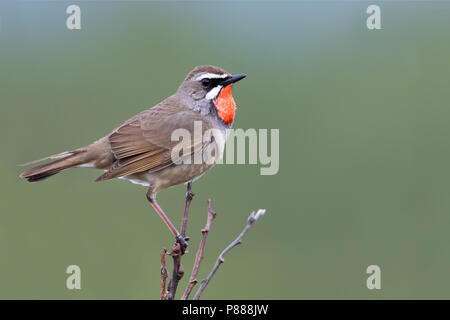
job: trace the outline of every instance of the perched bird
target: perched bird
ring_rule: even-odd
[[[186,239],[182,236],[157,203],[156,194],[160,191],[171,186],[192,181],[214,165],[218,159],[222,156],[227,135],[227,131],[232,125],[234,120],[236,105],[231,93],[233,83],[245,78],[246,74],[232,75],[220,67],[206,65],[197,67],[190,72],[174,94],[153,107],[140,113],[123,123],[106,136],[87,146],[23,164],[24,166],[51,159],[53,161],[36,166],[22,173],[20,177],[25,178],[30,182],[41,181],[70,167],[92,167],[105,171],[96,181],[100,181],[116,178],[122,178],[148,187],[147,196],[148,200],[167,225],[181,245],[186,246]],[[190,134],[190,139],[176,139],[176,133],[180,131]],[[196,132],[196,126],[201,127],[201,135]],[[206,152],[213,161],[202,161],[207,158]],[[207,136],[208,130],[215,133]]]

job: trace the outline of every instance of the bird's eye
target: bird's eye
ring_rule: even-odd
[[[209,87],[211,82],[210,79],[206,78],[205,78],[201,80],[203,87],[207,88]]]

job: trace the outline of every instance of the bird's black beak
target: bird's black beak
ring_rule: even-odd
[[[225,79],[219,84],[225,87],[230,84],[232,84],[239,81],[243,79],[248,75],[245,74],[240,74],[236,75],[232,75],[232,76]]]

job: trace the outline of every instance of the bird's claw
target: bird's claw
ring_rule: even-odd
[[[188,245],[187,240],[188,242],[190,238],[188,236],[184,236],[184,238],[180,233],[176,238],[176,243],[178,243],[180,244],[181,254],[184,254]]]

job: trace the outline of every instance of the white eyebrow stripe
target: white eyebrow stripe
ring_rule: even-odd
[[[208,73],[204,73],[206,74],[202,74],[196,78],[195,79],[196,81],[201,80],[205,78],[213,79],[220,78],[225,78],[229,75],[225,74],[218,74]]]
[[[223,86],[219,85],[215,87],[209,91],[205,97],[207,100],[211,100],[215,98],[216,98],[216,97],[219,93],[222,88],[222,87]]]

